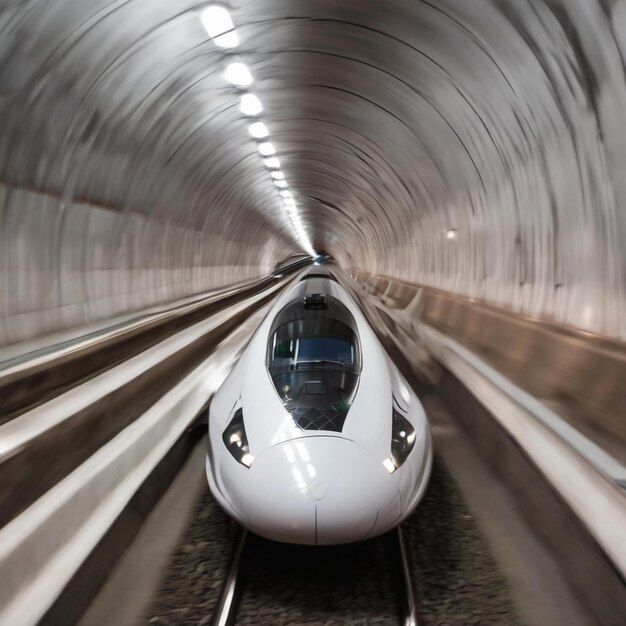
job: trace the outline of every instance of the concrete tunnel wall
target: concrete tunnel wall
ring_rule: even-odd
[[[138,0],[7,0],[0,8],[0,306],[0,345],[267,273],[277,261],[302,248],[238,107],[238,90],[222,78],[229,60],[245,61],[256,79],[250,89],[262,99],[266,123],[310,241],[334,254],[344,267],[385,274],[486,300],[503,307],[626,339],[625,88],[626,2],[603,0],[236,0],[228,5],[241,43],[226,51],[209,39],[199,17],[207,2]]]

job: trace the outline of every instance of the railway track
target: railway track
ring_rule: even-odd
[[[398,527],[377,540],[384,542],[391,566],[389,569],[395,582],[395,588],[399,603],[399,623],[403,626],[418,626],[417,602],[412,578],[408,552],[405,542],[402,528]],[[232,558],[211,621],[211,626],[233,626],[236,622],[242,597],[245,592],[246,582],[246,562],[250,548],[251,536],[247,530],[242,530],[236,542]],[[323,550],[328,548],[317,548]]]
[[[236,623],[240,626],[264,624],[283,626],[296,624],[350,626],[372,625],[397,626],[406,612],[401,573],[397,556],[397,538],[393,535],[355,544],[322,547],[279,544],[249,534],[244,541],[237,577],[230,577],[232,594],[220,595],[227,581],[239,539],[239,529],[221,509],[205,486],[187,518],[186,529],[177,540],[177,547],[165,561],[140,563],[138,570],[158,567],[161,571],[159,579],[129,622],[162,626],[183,623],[207,625],[219,613],[225,613],[224,599],[231,597],[237,610]],[[521,626],[505,580],[462,495],[440,460],[436,456],[430,488],[419,507],[402,526],[412,582],[420,626],[443,623],[456,626],[479,623]],[[120,589],[133,584],[133,579],[120,573],[120,580],[101,600],[102,615],[107,615]],[[102,621],[92,620],[81,626],[98,626]],[[159,541],[160,532],[154,531],[151,541]],[[126,615],[120,605],[119,622]],[[135,563],[136,555],[129,554],[129,563]],[[149,544],[144,549],[151,555]]]

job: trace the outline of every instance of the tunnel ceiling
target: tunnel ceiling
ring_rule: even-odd
[[[594,0],[243,0],[227,4],[240,42],[235,48],[222,49],[209,37],[199,17],[208,4],[178,0],[68,0],[7,2],[0,17],[0,176],[11,189],[31,189],[66,202],[81,202],[197,234],[204,251],[207,236],[233,244],[219,249],[220,263],[264,267],[302,248],[301,241],[247,129],[250,122],[239,110],[239,89],[225,82],[223,72],[230,62],[245,62],[255,79],[250,88],[265,106],[262,116],[297,204],[302,227],[315,247],[329,250],[346,267],[381,273],[477,297],[518,310],[616,336],[626,337],[624,175],[626,97],[623,58],[626,34],[626,3]]]

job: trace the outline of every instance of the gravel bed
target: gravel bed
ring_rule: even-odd
[[[279,544],[251,536],[244,557],[246,577],[237,623],[243,625],[282,625],[295,624],[311,626],[352,625],[398,625],[399,605],[391,569],[388,538],[381,538],[355,545],[317,548]],[[436,459],[429,489],[419,508],[403,525],[418,597],[420,626],[439,625],[459,626],[520,624],[504,581],[454,482],[448,476],[440,461]],[[155,625],[203,625],[209,623],[233,549],[238,529],[213,501],[207,489],[203,493],[191,523],[164,577],[159,591],[143,623]]]
[[[207,486],[202,492],[193,516],[180,544],[163,576],[158,592],[152,602],[150,608],[141,624],[162,625],[189,625],[208,624],[213,608],[216,604],[224,578],[229,567],[235,541],[238,535],[239,528],[221,509],[213,499]]]
[[[449,476],[440,460],[435,457],[432,479],[427,493],[415,512],[403,525],[407,550],[410,556],[413,577],[418,595],[420,626],[439,625],[469,626],[474,625],[522,625],[511,599],[506,582],[493,559],[488,546],[470,513],[457,485]]]
[[[311,626],[337,624],[355,626],[364,624],[397,626],[399,620],[398,603],[394,589],[386,540],[379,539],[357,544],[342,546],[311,547],[280,544],[256,538],[249,545],[246,574],[245,590],[240,606],[237,623],[243,626],[263,624],[304,624]]]

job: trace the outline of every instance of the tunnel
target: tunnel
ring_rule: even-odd
[[[107,579],[139,526],[175,478],[192,444],[181,442],[206,408],[275,297],[306,268],[329,268],[352,294],[393,361],[424,401],[438,458],[433,479],[443,491],[455,480],[451,429],[503,484],[550,558],[563,569],[566,591],[555,590],[543,611],[481,615],[485,623],[570,623],[565,607],[575,597],[592,623],[618,625],[626,617],[626,391],[626,132],[626,2],[620,0],[234,0],[221,3],[190,0],[2,0],[0,8],[0,414],[0,457],[5,495],[0,497],[1,623],[77,623]],[[467,624],[466,617],[433,617],[422,605],[426,623]],[[143,463],[146,476],[133,487],[125,483]],[[494,512],[492,526],[500,537],[507,521]],[[198,623],[182,612],[165,623]],[[115,498],[108,517],[94,514]],[[512,578],[534,575],[522,564]],[[453,426],[431,415],[452,414]]]

